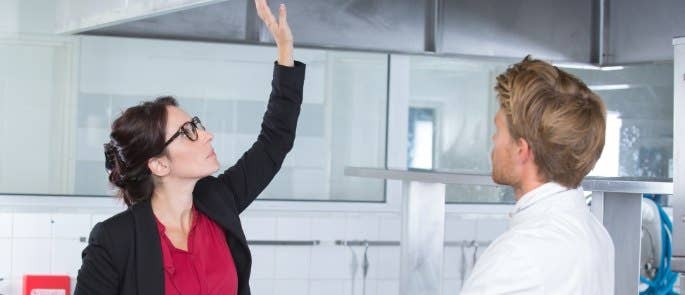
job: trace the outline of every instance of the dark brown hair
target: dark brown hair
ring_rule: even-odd
[[[504,73],[498,76],[496,88],[501,108],[504,112],[509,130],[514,140],[525,139],[532,148],[535,162],[544,181],[553,181],[570,188],[578,187],[583,179],[593,168],[602,153],[605,141],[606,109],[599,96],[594,93],[579,79],[543,61],[533,59],[528,56],[522,61],[513,65]]]
[[[128,108],[111,124],[110,142],[105,144],[106,168],[109,172],[109,182],[118,188],[118,196],[122,198],[126,204],[130,206],[140,201],[150,199],[155,188],[151,172],[148,167],[148,160],[163,153],[164,149],[167,114],[167,106],[179,106],[174,97],[166,96]]]

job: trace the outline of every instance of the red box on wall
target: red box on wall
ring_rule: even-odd
[[[70,277],[63,275],[23,275],[23,295],[56,295],[63,294],[70,295]]]

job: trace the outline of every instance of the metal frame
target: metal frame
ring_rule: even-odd
[[[614,283],[615,285],[614,294],[637,294],[639,289],[640,267],[641,227],[642,217],[641,213],[642,209],[642,193],[636,192],[631,193],[603,191],[595,191],[592,195],[591,211],[599,220],[604,226],[610,235],[614,245],[615,273]],[[643,193],[655,193],[650,190]]]
[[[673,165],[674,198],[672,198],[673,206],[672,252],[672,270],[680,272],[685,272],[685,199],[682,198],[685,193],[685,158],[683,152],[683,146],[685,146],[685,117],[685,37],[673,39],[674,51],[674,130]]]
[[[596,64],[599,66],[603,66],[609,62],[609,47],[608,49],[609,41],[609,10],[610,0],[593,0],[593,38],[591,46],[592,50],[591,63]]]

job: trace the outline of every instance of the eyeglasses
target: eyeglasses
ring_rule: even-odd
[[[186,136],[190,140],[195,142],[198,138],[198,134],[197,129],[206,130],[198,117],[194,117],[189,121],[184,123],[178,130],[170,139],[166,141],[164,147],[168,146],[175,139],[182,134]]]

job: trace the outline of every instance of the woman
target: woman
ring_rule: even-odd
[[[110,172],[109,181],[119,188],[119,194],[130,208],[93,227],[88,244],[82,254],[83,264],[78,274],[75,294],[138,294],[142,295],[183,294],[250,294],[249,282],[251,257],[238,215],[251,203],[273,178],[293,145],[302,97],[305,65],[292,59],[293,39],[286,18],[285,5],[280,5],[278,22],[271,13],[265,0],[255,0],[259,15],[271,32],[278,46],[278,60],[274,70],[271,95],[258,139],[236,164],[217,177],[209,176],[220,168],[211,144],[213,135],[206,131],[197,117],[192,118],[178,107],[174,98],[165,97],[127,109],[112,125],[111,142],[105,145],[106,165]]]

